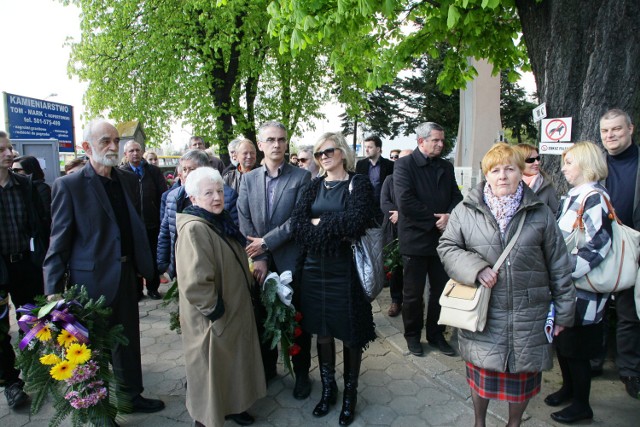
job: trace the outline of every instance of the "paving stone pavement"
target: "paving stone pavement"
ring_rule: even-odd
[[[390,301],[386,289],[373,305],[378,339],[364,352],[360,381],[356,419],[352,426],[473,426],[473,409],[464,375],[463,364],[460,358],[450,358],[427,349],[425,358],[408,355],[401,331],[401,318],[387,318],[386,311]],[[145,298],[139,304],[140,314],[143,375],[145,388],[144,396],[162,399],[167,405],[163,411],[153,414],[130,414],[117,419],[122,426],[145,426],[154,427],[189,426],[193,423],[185,407],[185,377],[181,338],[168,328],[169,308],[162,306],[162,302]],[[301,401],[292,398],[293,378],[285,375],[283,367],[279,366],[280,377],[269,383],[266,397],[255,403],[249,412],[256,417],[255,426],[337,426],[341,399],[325,418],[314,418],[311,413],[319,397],[321,388],[314,343],[311,375],[313,382],[311,397]],[[30,415],[28,406],[17,410],[9,409],[4,398],[0,396],[0,427],[25,426],[34,427],[47,426],[53,411],[52,405],[45,404],[39,414]],[[618,418],[622,412],[622,425],[599,413],[600,408],[595,406],[596,418],[592,423],[598,425],[626,426],[635,425],[633,415],[640,416],[640,402],[619,395],[613,406]],[[491,402],[487,426],[504,426],[507,415],[507,404]],[[523,427],[533,427],[555,425],[543,411],[527,412]],[[342,345],[337,341],[337,377],[342,378]],[[342,380],[338,380],[339,390],[343,388]],[[67,419],[61,426],[72,425]],[[162,285],[161,292],[166,291],[167,285]],[[224,426],[234,426],[231,421]]]

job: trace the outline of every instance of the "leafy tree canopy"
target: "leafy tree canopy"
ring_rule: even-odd
[[[81,40],[73,44],[69,70],[90,84],[84,97],[88,115],[105,114],[117,120],[139,119],[144,125],[146,133],[154,143],[163,140],[172,122],[179,119],[193,126],[195,133],[223,145],[240,133],[255,140],[256,123],[267,119],[281,119],[293,133],[302,126],[311,122],[326,94],[324,83],[327,67],[322,66],[319,47],[292,58],[288,52],[278,53],[276,41],[267,35],[268,16],[266,0],[209,1],[205,0],[186,0],[177,2],[158,0],[70,0],[82,10]]]
[[[354,73],[362,77],[360,87],[372,90],[392,81],[399,71],[416,59],[426,54],[433,58],[442,57],[443,68],[437,82],[445,93],[465,87],[466,83],[477,75],[476,70],[467,61],[468,57],[487,58],[493,64],[495,73],[501,69],[524,69],[528,66],[525,48],[519,37],[520,26],[514,0],[336,0],[273,0],[267,8],[272,18],[268,29],[280,39],[279,51],[299,52],[311,45],[322,44],[333,47],[328,61],[339,75]],[[438,46],[444,42],[452,47],[445,52],[440,52]],[[509,78],[514,81],[517,75],[512,72]]]

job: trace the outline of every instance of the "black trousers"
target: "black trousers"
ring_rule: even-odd
[[[153,275],[152,279],[146,282],[147,291],[158,291],[160,284],[160,277],[157,266],[157,247],[158,243],[159,227],[155,228],[147,228],[147,236],[149,244],[151,251],[153,262]],[[142,277],[137,277],[137,293],[140,298],[143,294],[144,280]]]
[[[640,320],[637,316],[634,297],[634,288],[630,288],[616,294],[617,328],[616,336],[617,346],[617,353],[616,362],[620,376],[625,376],[640,377]]]
[[[140,339],[139,314],[136,290],[136,274],[133,266],[130,262],[123,263],[118,291],[115,298],[110,305],[112,310],[111,325],[123,324],[124,334],[129,341],[128,345],[115,344],[111,349],[112,364],[116,381],[116,389],[119,399],[129,400],[141,394],[143,390]]]
[[[438,256],[421,257],[413,256],[403,256],[404,274],[403,303],[402,315],[404,327],[404,335],[406,339],[420,339],[424,317],[424,305],[423,296],[427,276],[429,280],[430,297],[427,309],[426,328],[426,338],[430,343],[443,339],[443,334],[445,327],[437,324],[441,310],[439,299],[446,283],[449,279]]]
[[[9,282],[4,285],[0,285],[0,297],[5,298],[10,295],[14,310],[27,303],[33,303],[36,295],[42,295],[44,291],[43,284],[42,268],[33,264],[30,258],[30,252],[26,251],[23,255],[23,259],[15,263],[11,263],[8,257],[3,256],[0,262],[4,262],[6,266]],[[16,382],[19,378],[20,372],[15,366],[15,355],[14,350],[11,344],[9,311],[0,321],[0,380],[6,384],[10,384]],[[0,314],[5,310],[0,306]]]
[[[396,267],[390,272],[392,273],[390,281],[390,295],[393,303],[403,304],[403,280],[404,282],[403,273],[403,267]]]

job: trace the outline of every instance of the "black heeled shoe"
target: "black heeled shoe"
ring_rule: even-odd
[[[254,423],[255,420],[253,416],[252,416],[245,411],[240,413],[234,414],[230,414],[225,416],[225,420],[231,420],[238,424],[242,426],[250,425]]]
[[[570,392],[566,391],[562,388],[556,392],[550,394],[544,399],[544,403],[549,406],[554,407],[559,406],[571,400],[572,396]]]
[[[587,419],[593,419],[593,413],[591,409],[588,405],[586,406],[573,404],[560,411],[553,413],[550,415],[553,420],[560,423],[569,424],[582,420]]]

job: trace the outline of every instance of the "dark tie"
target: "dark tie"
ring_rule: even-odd
[[[138,167],[136,168],[135,169],[136,174],[140,177],[138,178],[142,178],[143,174],[142,168],[141,167]]]

